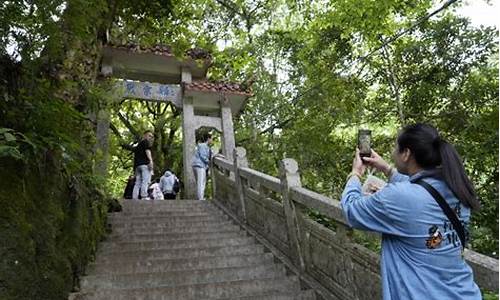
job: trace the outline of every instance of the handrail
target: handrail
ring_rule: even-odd
[[[319,213],[328,217],[349,227],[349,225],[342,212],[341,206],[339,201],[333,199],[302,187],[291,187],[291,194],[292,200],[308,208],[314,209],[318,211]]]
[[[246,159],[246,151],[240,147],[234,151],[235,160],[232,162],[222,157],[215,157],[212,163],[225,171],[215,173],[219,176],[234,179],[229,181],[220,181],[220,184],[226,184],[233,185],[235,193],[231,191],[230,199],[236,194],[238,198],[230,203],[229,199],[224,200],[238,216],[242,217],[244,222],[249,221],[249,224],[258,224],[267,223],[263,227],[263,234],[276,243],[285,254],[292,259],[294,264],[301,267],[306,273],[306,265],[311,263],[312,255],[308,252],[313,250],[319,244],[314,244],[313,248],[307,248],[304,243],[308,244],[312,236],[307,235],[314,231],[318,234],[317,238],[332,242],[332,236],[326,235],[321,226],[317,227],[301,224],[299,215],[306,213],[302,208],[312,209],[342,226],[335,229],[336,242],[345,238],[345,227],[350,227],[344,215],[339,201],[302,187],[296,161],[289,159],[283,159],[280,163],[280,179],[249,168]],[[480,287],[489,290],[498,290],[498,260],[486,256],[470,250],[466,250],[464,255],[474,272],[475,277]],[[266,189],[280,195],[281,199],[283,212],[281,216],[274,214],[266,214],[261,208],[257,209],[255,203],[245,190],[245,180],[265,199],[269,199]],[[221,198],[227,197],[228,189],[216,189],[217,176],[214,181],[214,190],[221,191]],[[351,251],[360,247],[351,248],[352,242],[348,242],[344,251]],[[327,264],[324,271],[327,272],[331,266]],[[367,236],[374,236],[374,233],[366,232]],[[317,275],[320,282],[323,275]],[[286,226],[276,226],[279,222]],[[333,273],[331,279],[336,278]],[[249,206],[250,212],[246,213]],[[274,228],[271,232],[268,228]]]
[[[228,171],[234,171],[234,168],[233,163],[228,160],[224,159],[225,158],[215,156],[213,160],[214,164]]]
[[[242,168],[238,168],[238,169],[240,173],[241,177],[245,178],[251,181],[257,182],[263,186],[275,192],[281,193],[281,183],[279,179],[277,178],[263,173],[249,168],[244,167]]]

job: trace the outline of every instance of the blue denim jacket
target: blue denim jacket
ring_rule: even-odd
[[[210,158],[210,147],[206,144],[208,143],[199,143],[196,148],[192,163],[192,167],[196,167],[208,169]]]
[[[409,177],[395,172],[389,181],[388,185],[378,192],[368,196],[362,196],[360,179],[353,175],[347,183],[342,196],[341,203],[346,220],[354,228],[378,232],[382,234],[381,274],[383,285],[383,300],[396,299],[414,300],[429,299],[481,299],[480,290],[474,282],[472,270],[463,259],[461,253],[461,244],[457,234],[451,225],[448,219],[435,200],[423,187],[411,182],[423,177],[425,181],[433,186],[446,200],[450,207],[456,211],[464,225],[468,224],[470,217],[470,209],[462,205],[443,181],[434,177],[427,177],[426,170]]]

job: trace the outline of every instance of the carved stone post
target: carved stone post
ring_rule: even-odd
[[[216,156],[214,156],[210,158],[209,167],[211,179],[212,191],[212,198],[213,200],[217,200],[217,188],[216,179],[215,160]]]
[[[183,98],[183,112],[182,116],[183,136],[183,148],[184,190],[184,199],[196,199],[196,184],[193,171],[191,165],[193,156],[195,152],[196,142],[195,136],[194,119],[194,110],[191,98]]]
[[[291,197],[290,190],[293,187],[301,187],[300,175],[298,172],[298,165],[296,161],[292,159],[286,158],[280,161],[280,168],[279,168],[282,191],[283,205],[285,214],[292,257],[292,259],[297,266],[300,266],[301,270],[305,270],[305,265],[299,241],[300,236],[299,231],[296,207]]]
[[[108,158],[109,142],[109,136],[110,116],[108,111],[104,110],[100,110],[97,114],[97,118],[96,135],[97,140],[96,151],[98,159],[96,166],[96,170],[99,175],[103,177],[107,175]]]
[[[221,117],[222,129],[223,141],[222,139],[223,145],[223,154],[227,160],[232,161],[233,159],[233,151],[235,147],[235,141],[233,124],[231,108],[229,101],[225,95],[221,95],[220,106],[221,104]]]
[[[242,147],[238,147],[234,149],[234,156],[233,154],[234,160],[234,173],[236,186],[241,208],[241,216],[244,222],[247,223],[246,206],[246,202],[245,202],[243,186],[239,170],[240,167],[248,167],[248,161],[246,155],[246,150]]]
[[[184,188],[183,195],[184,199],[196,199],[196,184],[191,164],[196,145],[195,130],[195,119],[193,103],[193,98],[183,96],[182,103],[183,108],[182,117],[183,147],[183,172]],[[183,83],[191,83],[191,72],[187,69],[182,69],[182,74],[181,79]]]
[[[95,125],[94,129],[96,137],[96,143],[93,147],[93,154],[95,158],[95,170],[97,175],[104,178],[107,174],[108,157],[109,143],[109,131],[110,117],[109,112],[105,109],[98,109],[100,110],[89,112],[87,116]]]

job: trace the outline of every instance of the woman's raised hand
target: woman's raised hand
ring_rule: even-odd
[[[392,175],[391,174],[392,167],[376,152],[372,149],[371,152],[371,156],[369,157],[364,157],[362,158],[365,163],[370,166],[382,172],[388,176]]]
[[[366,167],[364,164],[360,155],[360,152],[358,148],[356,148],[355,156],[353,160],[352,170],[352,174],[353,173],[361,177],[364,173],[366,169]]]

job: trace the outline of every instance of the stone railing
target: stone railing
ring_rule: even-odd
[[[280,251],[280,256],[286,259],[301,276],[309,278],[325,292],[324,298],[343,299],[381,299],[381,279],[379,273],[379,255],[354,241],[351,229],[344,218],[341,209],[340,202],[301,187],[301,182],[296,161],[292,159],[283,159],[280,163],[280,179],[262,173],[249,168],[245,149],[239,147],[234,150],[234,161],[228,161],[221,157],[214,158],[212,171],[214,195],[215,201],[242,224],[258,234],[275,250]],[[465,258],[474,271],[476,281],[481,288],[493,291],[498,291],[498,261],[473,251],[465,251]],[[310,208],[335,221],[335,230],[327,228],[308,217],[307,212]]]

